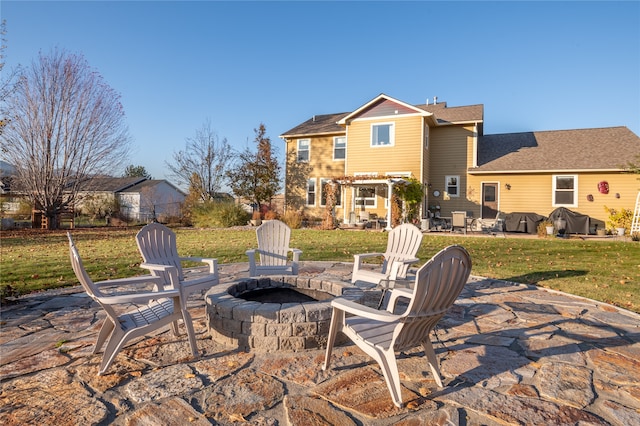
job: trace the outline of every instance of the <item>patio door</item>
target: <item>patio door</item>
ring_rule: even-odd
[[[482,206],[481,213],[482,219],[494,219],[498,212],[498,183],[482,183]]]

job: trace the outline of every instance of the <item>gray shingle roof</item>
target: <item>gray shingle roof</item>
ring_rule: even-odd
[[[137,184],[145,180],[143,177],[95,177],[81,184],[81,191],[111,192],[118,192]]]
[[[566,170],[567,171],[594,170],[620,170],[630,161],[635,161],[634,157],[640,153],[640,138],[626,127],[605,128],[530,132],[488,135],[480,137],[478,143],[478,168],[469,169],[471,173],[478,172],[501,172]]]
[[[306,136],[320,134],[345,133],[345,128],[335,123],[350,113],[340,113],[336,114],[316,115],[299,125],[282,134],[281,137],[287,137]]]
[[[472,122],[476,121],[479,122],[483,121],[483,110],[484,108],[482,104],[456,107],[447,107],[446,102],[428,105],[416,105],[416,107],[432,113],[434,114],[439,124],[463,122]]]
[[[334,114],[316,115],[303,123],[283,133],[280,137],[287,138],[324,134],[345,134],[345,128],[335,123],[352,112]],[[483,105],[477,105],[448,108],[444,102],[443,103],[428,105],[416,105],[415,107],[434,114],[439,124],[453,123],[458,122],[471,122],[476,121],[481,122],[483,119]]]

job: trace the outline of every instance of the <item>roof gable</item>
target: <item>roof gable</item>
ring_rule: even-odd
[[[621,170],[640,153],[640,138],[625,127],[603,128],[532,132],[486,135],[478,139],[478,167],[470,170],[472,172],[533,172],[538,171]]]
[[[344,125],[357,118],[367,118],[385,116],[391,116],[401,114],[417,114],[425,116],[430,116],[432,113],[408,104],[396,99],[390,97],[384,94],[380,95],[341,119],[338,123]]]
[[[395,116],[397,110],[399,114],[409,114],[416,113],[426,117],[431,126],[470,123],[479,123],[479,133],[482,134],[483,110],[483,104],[448,108],[446,102],[428,105],[427,104],[413,106],[383,94],[381,94],[355,111],[332,114],[315,115],[310,119],[280,135],[282,139],[301,138],[322,135],[341,135],[346,134],[345,126],[348,121],[361,117],[368,118],[382,116]]]

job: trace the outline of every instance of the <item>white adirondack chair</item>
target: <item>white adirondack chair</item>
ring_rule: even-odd
[[[354,255],[354,266],[351,280],[352,284],[361,281],[378,285],[383,280],[388,280],[405,279],[410,265],[420,260],[415,257],[422,241],[423,235],[419,228],[412,224],[402,224],[392,229],[389,233],[387,247],[385,253],[367,253]],[[363,259],[381,257],[383,257],[382,267],[375,270],[363,268]]]
[[[98,375],[103,375],[111,365],[117,354],[129,340],[145,335],[166,325],[172,324],[174,333],[178,336],[177,320],[182,319],[185,325],[192,353],[195,358],[199,356],[191,317],[186,308],[186,303],[180,288],[164,288],[163,278],[158,276],[142,276],[98,282],[93,282],[88,275],[73,241],[72,236],[68,233],[71,263],[77,278],[89,296],[102,306],[107,315],[98,336],[93,352],[94,354],[100,351],[105,342],[107,343],[99,369]],[[137,285],[154,283],[154,290],[134,293],[116,294],[100,290],[107,287]],[[129,310],[123,313],[115,307],[118,305],[129,306]]]
[[[270,220],[262,223],[256,230],[258,248],[247,250],[246,253],[249,259],[249,276],[281,274],[288,275],[298,275],[298,265],[302,251],[298,249],[289,247],[290,241],[291,229],[283,222],[276,220]],[[293,254],[291,260],[289,260],[289,253]],[[257,253],[260,259],[255,258]]]
[[[172,275],[168,272],[172,266],[177,269],[177,279],[179,283],[186,291],[185,295],[206,290],[219,283],[219,277],[217,259],[197,257],[180,257],[177,251],[176,235],[171,229],[159,223],[150,223],[142,228],[136,235],[136,239],[139,250],[143,258],[143,262],[140,267],[151,271],[152,275],[161,276],[167,284],[171,283]],[[206,263],[209,267],[206,275],[199,275],[193,278],[186,278],[181,264],[186,261]]]
[[[417,271],[414,289],[392,288],[387,310],[377,310],[339,297],[332,301],[333,310],[323,371],[328,368],[337,332],[341,331],[379,364],[394,403],[398,407],[402,406],[401,387],[395,352],[422,345],[431,371],[439,387],[443,387],[437,359],[429,336],[431,331],[455,301],[466,283],[471,271],[471,258],[463,247],[455,245],[443,249]],[[408,299],[408,306],[402,314],[394,314],[399,297]]]

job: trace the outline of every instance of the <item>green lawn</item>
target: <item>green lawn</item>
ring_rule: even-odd
[[[418,256],[423,263],[447,244],[462,244],[470,252],[473,262],[472,274],[511,281],[538,285],[610,303],[640,313],[640,243],[609,240],[556,239],[552,238],[537,239],[451,236],[425,234]],[[19,294],[77,284],[70,265],[65,231],[27,231],[3,231],[0,238],[0,291],[5,295]],[[93,279],[97,280],[143,274],[138,266],[141,260],[134,238],[138,228],[87,228],[72,231],[86,268]],[[388,234],[375,232],[333,231],[302,229],[292,231],[291,246],[304,250],[302,260],[329,260],[352,261],[354,253],[384,251]],[[254,230],[210,229],[176,229],[179,252],[184,255],[215,257],[221,263],[246,262],[245,250],[256,245]]]

